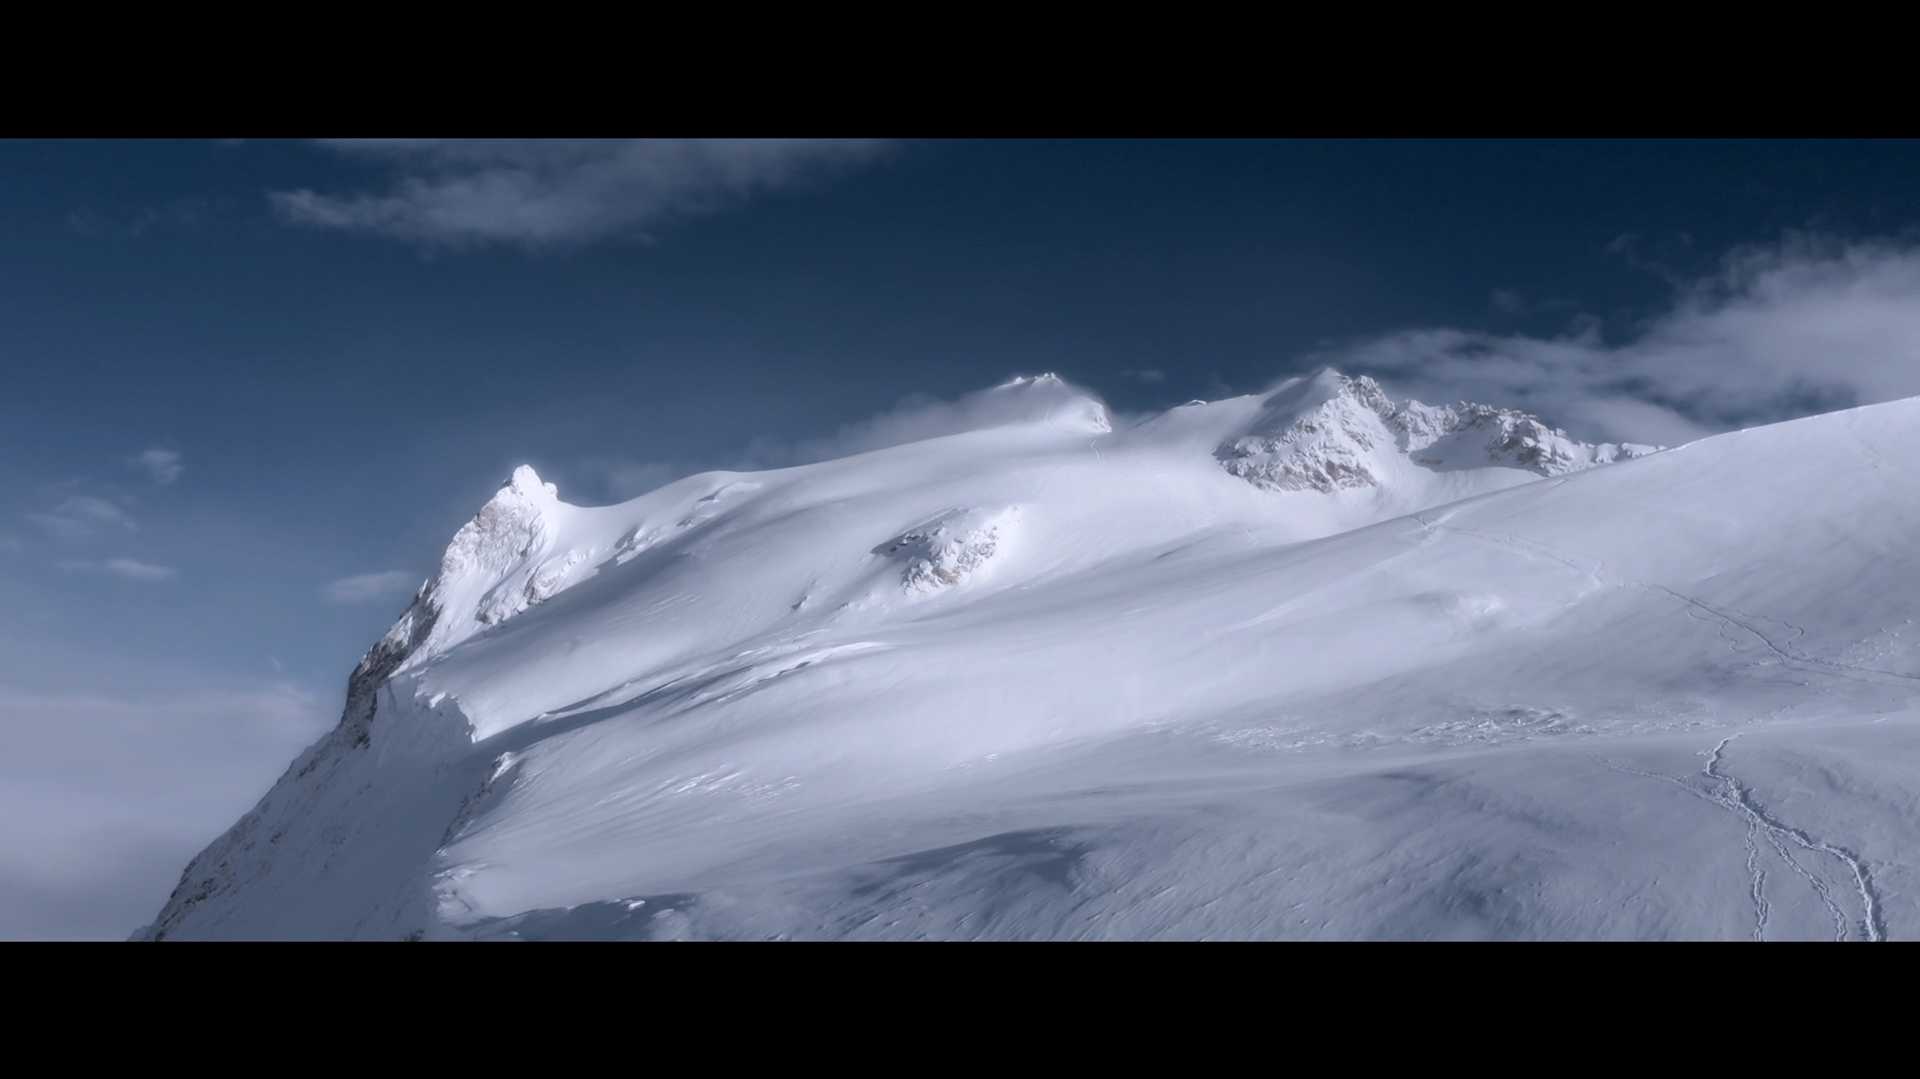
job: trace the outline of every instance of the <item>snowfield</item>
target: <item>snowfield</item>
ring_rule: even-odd
[[[523,467],[452,541],[439,570],[352,676],[341,726],[303,754],[257,807],[199,856],[143,938],[1655,938],[1880,940],[1920,935],[1920,413],[1920,398],[1854,409],[1667,448],[1583,444],[1520,412],[1392,402],[1376,384],[1326,371],[1260,395],[1183,406],[1130,426],[1057,377],[1023,378],[985,392],[979,428],[799,468],[692,476],[615,507],[576,507]]]

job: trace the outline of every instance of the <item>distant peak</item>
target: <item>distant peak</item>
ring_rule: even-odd
[[[1111,431],[1111,421],[1104,404],[1093,393],[1072,384],[1055,372],[1045,372],[1035,375],[1020,375],[961,400],[962,409],[973,414],[962,429],[974,429],[1011,423],[1064,422],[1077,428],[1100,432]]]
[[[1363,376],[1355,378],[1330,365],[1323,365],[1307,373],[1290,377],[1281,382],[1275,389],[1297,388],[1295,389],[1318,388],[1331,392],[1336,392],[1346,386],[1373,381]]]
[[[1300,413],[1337,400],[1345,400],[1365,408],[1385,413],[1396,407],[1379,383],[1367,376],[1349,376],[1331,366],[1322,366],[1310,374],[1286,379],[1265,394],[1266,409],[1275,415],[1290,418]]]
[[[1387,400],[1385,391],[1375,379],[1366,375],[1350,376],[1331,366],[1323,366],[1313,376],[1313,382],[1327,387],[1333,392],[1370,401],[1376,399]]]
[[[1519,468],[1550,477],[1657,452],[1658,447],[1627,443],[1585,444],[1526,412],[1463,401],[1453,406],[1431,406],[1412,399],[1397,403],[1372,377],[1346,375],[1327,365],[1309,375],[1289,379],[1268,392],[1252,425],[1216,448],[1215,456],[1229,472],[1266,489],[1323,491],[1380,486],[1396,455],[1433,472],[1482,467]]]

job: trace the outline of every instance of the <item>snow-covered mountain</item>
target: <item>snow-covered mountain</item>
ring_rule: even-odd
[[[351,676],[341,726],[299,757],[260,804],[197,858],[145,937],[453,938],[914,937],[1813,937],[1871,939],[1920,932],[1920,713],[1919,599],[1920,399],[1879,405],[1706,439],[1677,449],[1579,443],[1530,415],[1485,406],[1396,403],[1371,381],[1325,371],[1259,395],[1186,405],[1128,426],[1057,377],[1017,379],[977,397],[955,433],[793,469],[693,475],[618,506],[578,507],[522,467],[453,539],[437,572]]]
[[[1465,402],[1453,407],[1426,405],[1414,400],[1396,404],[1371,378],[1350,379],[1328,369],[1311,378],[1294,380],[1268,396],[1255,423],[1215,451],[1228,470],[1256,485],[1274,490],[1332,490],[1400,482],[1411,467],[1433,470],[1483,469],[1492,466],[1523,469],[1548,477],[1656,452],[1658,447],[1636,444],[1584,444],[1524,412]]]

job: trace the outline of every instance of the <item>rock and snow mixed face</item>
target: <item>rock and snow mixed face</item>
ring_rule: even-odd
[[[1711,438],[1673,451],[1579,442],[1520,412],[1392,401],[1375,383],[1327,372],[1260,395],[1183,406],[1127,427],[1058,378],[1016,379],[939,416],[938,436],[791,469],[691,476],[618,506],[577,507],[523,468],[456,534],[438,571],[352,676],[343,726],[300,757],[258,807],[195,860],[148,937],[831,937],[1888,936],[1920,930],[1920,829],[1906,807],[1920,770],[1919,471],[1920,399]]]
[[[580,563],[584,552],[570,551],[548,558],[560,527],[557,519],[566,511],[553,484],[543,482],[531,467],[521,465],[483,507],[450,541],[437,572],[420,590],[411,609],[388,635],[389,641],[409,637],[415,620],[431,620],[432,627],[419,649],[442,652],[489,625],[500,623],[559,590],[569,570]]]
[[[913,593],[934,593],[960,584],[981,571],[1009,540],[1018,517],[1018,507],[1006,507],[995,510],[949,510],[891,539],[875,551],[905,564],[901,576],[902,585]]]
[[[1414,400],[1395,403],[1371,377],[1350,378],[1330,370],[1285,384],[1267,396],[1252,427],[1218,446],[1215,454],[1228,471],[1264,489],[1330,491],[1381,486],[1405,460],[1427,469],[1517,468],[1548,477],[1656,452],[1659,447],[1635,444],[1584,444],[1526,413],[1462,401],[1454,406],[1430,406]]]

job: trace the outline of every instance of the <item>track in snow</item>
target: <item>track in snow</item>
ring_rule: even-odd
[[[1724,768],[1726,746],[1738,737],[1738,733],[1725,737],[1711,750],[1700,774],[1710,779],[1714,789],[1704,790],[1677,777],[1614,765],[1616,770],[1674,784],[1690,794],[1735,814],[1745,822],[1750,895],[1755,917],[1753,940],[1762,941],[1772,912],[1764,893],[1766,877],[1756,837],[1764,833],[1775,853],[1795,874],[1804,879],[1835,922],[1835,941],[1851,940],[1856,929],[1867,942],[1885,941],[1885,929],[1880,920],[1878,895],[1865,862],[1848,848],[1813,835],[1776,818],[1756,801],[1750,789]],[[1841,906],[1824,880],[1800,864],[1788,848],[1789,844],[1810,852],[1828,855],[1844,865],[1854,878],[1863,913],[1857,923]]]

